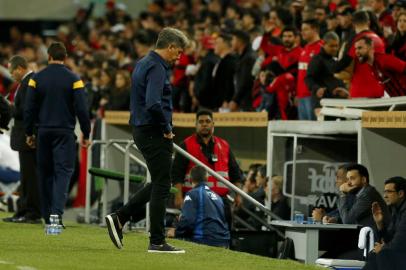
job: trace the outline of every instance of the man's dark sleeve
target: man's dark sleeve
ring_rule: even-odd
[[[234,87],[234,83],[232,79],[234,75],[235,71],[235,66],[237,62],[237,59],[232,58],[228,63],[230,65],[227,65],[225,71],[224,78],[230,78],[230,80],[227,80],[224,85],[225,85],[224,94],[224,99],[222,100],[223,102],[225,101],[229,102],[231,100],[233,96],[235,91]]]
[[[29,80],[25,103],[24,118],[24,123],[25,131],[26,135],[31,136],[33,135],[34,125],[38,117],[39,105],[38,91],[37,86],[37,82],[35,76]]]
[[[180,153],[176,152],[174,160],[172,166],[171,174],[172,182],[173,185],[180,183],[183,184],[185,180],[185,177],[187,169],[189,162],[189,160],[182,155]],[[184,142],[182,142],[179,146],[186,151],[186,147]]]
[[[370,214],[372,202],[368,198],[368,194],[365,193],[363,194],[357,198],[351,206],[348,206],[347,201],[349,199],[348,195],[340,197],[338,203],[338,207],[343,224],[357,224],[358,219],[359,219]]]
[[[166,134],[171,132],[172,130],[171,124],[166,120],[162,106],[162,93],[164,86],[166,78],[166,74],[164,69],[157,65],[154,65],[148,72],[147,78],[146,101],[146,108],[151,114],[154,119],[154,122],[161,125],[164,133]]]
[[[229,174],[230,182],[234,184],[241,183],[242,183],[242,173],[236,160],[234,155],[230,148],[229,155]]]
[[[236,92],[233,98],[233,102],[234,101],[238,104],[240,104],[243,98],[247,97],[247,93],[251,93],[252,88],[254,80],[253,76],[251,74],[252,68],[255,62],[255,58],[250,58],[245,61],[240,63],[240,68],[239,72],[237,72],[235,76],[239,76],[241,78],[234,78],[237,82],[236,88],[235,90]]]
[[[318,89],[322,87],[319,83],[318,85],[316,78],[325,72],[322,72],[323,66],[322,62],[319,57],[318,58],[317,56],[313,58],[309,64],[305,79],[305,82],[308,87],[313,95],[315,95]]]
[[[400,220],[396,229],[390,242],[385,242],[383,249],[385,249],[393,251],[398,251],[398,252],[405,249],[404,247],[406,242],[406,214],[404,214],[398,218],[400,218]]]
[[[339,60],[336,64],[334,69],[334,73],[337,73],[342,71],[350,65],[353,60],[353,59],[350,55],[346,54],[345,54],[342,59]]]
[[[74,98],[74,107],[77,118],[78,117],[82,133],[83,133],[84,139],[89,139],[91,128],[87,104],[87,99],[83,81],[78,78],[73,84]]]

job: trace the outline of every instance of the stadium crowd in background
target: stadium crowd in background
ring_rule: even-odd
[[[23,55],[29,61],[31,69],[37,72],[47,65],[46,47],[54,40],[64,42],[68,52],[67,65],[84,80],[88,94],[91,117],[103,117],[105,110],[128,110],[129,78],[135,62],[154,47],[158,32],[165,26],[174,26],[184,31],[193,41],[174,66],[171,79],[175,90],[173,99],[175,111],[194,112],[202,108],[223,112],[234,111],[268,111],[270,119],[315,119],[314,109],[319,107],[320,97],[338,98],[357,97],[379,98],[387,93],[392,96],[405,95],[406,82],[404,70],[394,77],[383,65],[368,63],[366,58],[356,53],[355,41],[365,36],[373,39],[375,55],[389,54],[406,61],[406,0],[396,0],[267,1],[263,0],[249,1],[244,0],[234,1],[219,0],[205,1],[151,1],[146,11],[136,15],[127,13],[125,4],[110,0],[106,2],[104,16],[96,18],[92,16],[94,4],[79,9],[74,19],[59,26],[55,36],[45,36],[40,33],[30,33],[16,27],[9,28],[8,42],[0,44],[0,62],[4,67],[13,54]],[[338,57],[338,62],[329,59],[328,68],[332,83],[319,84],[306,79],[308,66],[318,67],[312,60],[321,50],[328,59]],[[16,87],[5,68],[0,70],[0,92],[12,101]],[[359,90],[359,85],[367,73],[370,77],[368,90]],[[325,42],[337,41],[339,50],[334,49],[326,53]]]

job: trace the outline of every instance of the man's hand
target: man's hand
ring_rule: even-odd
[[[242,199],[240,195],[238,194],[236,194],[234,198],[234,205],[237,209],[238,208],[240,207],[242,203]]]
[[[383,240],[381,243],[377,242],[375,244],[373,252],[374,250],[374,253],[378,254],[382,249],[385,244]]]
[[[321,222],[326,213],[325,214],[325,210],[321,208],[315,208],[315,210],[314,208],[312,212],[312,216],[314,220],[314,221]]]
[[[340,87],[338,87],[333,90],[333,94],[334,96],[338,96],[343,98],[347,98],[349,96],[349,92],[344,88]]]
[[[383,212],[378,202],[373,202],[372,205],[372,214],[375,222],[377,226],[378,230],[382,230],[383,228]]]
[[[235,101],[230,101],[229,104],[229,108],[231,112],[235,112],[238,111],[239,106],[238,105]]]
[[[164,133],[164,137],[167,139],[168,139],[172,140],[175,136],[176,135],[171,132],[167,133]]]
[[[323,96],[326,90],[326,88],[324,87],[320,88],[316,91],[316,96],[321,99]]]
[[[80,144],[82,147],[86,148],[90,146],[91,145],[91,141],[88,139],[86,139],[82,138]]]
[[[183,197],[182,188],[182,184],[179,183],[175,184],[175,188],[177,188],[179,192],[175,193],[174,200],[174,207],[178,209],[181,209],[183,205]]]
[[[355,186],[351,186],[347,183],[349,182],[347,182],[343,183],[340,187],[340,191],[345,193],[349,193],[352,190],[356,188]]]
[[[192,110],[197,110],[200,104],[199,100],[194,96],[192,96]]]
[[[26,136],[26,143],[30,148],[34,149],[35,147],[35,142],[36,140],[35,135],[31,135],[33,136]]]
[[[175,228],[169,228],[167,232],[167,237],[170,238],[174,238],[175,236]]]
[[[337,219],[334,217],[324,216],[322,221],[324,225],[325,224],[332,223],[337,223]]]

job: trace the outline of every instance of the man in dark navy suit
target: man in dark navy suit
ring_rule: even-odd
[[[169,195],[171,185],[170,170],[172,162],[173,145],[172,118],[172,91],[170,81],[170,65],[173,65],[188,44],[188,38],[180,31],[173,28],[164,28],[159,34],[155,49],[137,62],[132,75],[131,104],[131,112],[130,123],[133,129],[133,135],[134,141],[144,157],[151,176],[151,183],[146,185],[125,205],[116,212],[105,217],[111,240],[117,248],[122,248],[122,227],[134,214],[139,212],[146,203],[150,201],[150,219],[151,225],[148,252],[155,253],[184,253],[184,250],[173,247],[165,242],[165,235],[164,220],[166,208],[166,201]]]
[[[9,70],[12,76],[19,84],[15,95],[13,111],[14,125],[11,131],[10,140],[11,148],[19,153],[20,171],[20,188],[21,192],[18,204],[18,210],[14,216],[2,219],[7,222],[26,223],[40,223],[41,221],[40,203],[36,167],[37,162],[36,155],[36,147],[30,147],[26,144],[26,140],[24,128],[24,114],[25,100],[29,81],[34,74],[28,67],[28,63],[24,57],[17,55],[9,59]]]

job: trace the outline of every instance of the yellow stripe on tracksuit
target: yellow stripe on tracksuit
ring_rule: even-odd
[[[36,88],[36,82],[32,79],[30,79],[28,83],[29,86],[33,88]]]
[[[73,83],[73,89],[79,89],[84,87],[84,84],[82,80],[80,80]]]

